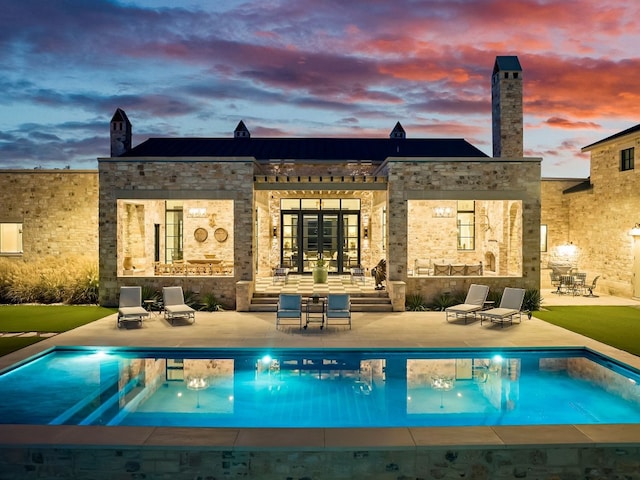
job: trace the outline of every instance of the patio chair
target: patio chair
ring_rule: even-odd
[[[280,294],[277,305],[276,320],[276,328],[278,328],[283,321],[293,320],[294,319],[298,321],[300,329],[302,329],[302,298],[300,294]]]
[[[281,265],[281,266],[274,269],[273,282],[273,284],[281,283],[286,285],[288,279],[289,269],[289,268]]]
[[[599,275],[594,278],[590,286],[585,285],[585,289],[589,291],[589,292],[590,293],[583,296],[588,297],[597,298],[598,296],[593,293],[596,287],[597,280],[599,279]]]
[[[433,275],[435,276],[450,275],[450,265],[448,264],[435,264],[434,262],[433,268],[434,266]]]
[[[550,279],[552,287],[556,288],[557,289],[551,293],[561,294],[560,288],[561,284],[561,274],[557,273],[557,272],[552,270],[550,273]]]
[[[365,271],[363,267],[358,266],[356,267],[352,267],[350,270],[350,278],[351,284],[353,284],[357,282],[363,284],[363,286],[366,282],[365,275]]]
[[[195,310],[191,307],[185,304],[182,287],[178,286],[171,287],[163,287],[163,294],[164,314],[165,318],[173,325],[176,318],[180,318],[190,320],[193,324],[195,321]]]
[[[351,317],[351,311],[350,294],[328,294],[327,299],[327,306],[325,314],[327,327],[333,322],[337,321],[349,326],[350,330],[352,326]]]
[[[517,315],[519,316],[519,320],[521,323],[522,313],[522,306],[526,289],[507,287],[504,290],[499,307],[479,312],[482,325],[483,320],[488,320],[494,323],[500,323],[502,328],[506,322],[513,323],[513,318]]]
[[[464,303],[452,306],[445,309],[446,315],[446,319],[448,322],[450,316],[457,318],[461,316],[464,317],[466,325],[468,315],[473,314],[474,320],[478,311],[482,310],[486,301],[489,290],[489,286],[476,284],[471,284],[465,299]]]
[[[142,325],[143,319],[149,316],[149,312],[142,307],[142,290],[140,286],[124,286],[120,288],[119,305],[117,320],[117,327],[120,328],[123,322],[130,321],[137,321],[141,327]]]

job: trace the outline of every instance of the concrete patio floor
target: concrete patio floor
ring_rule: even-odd
[[[161,315],[152,315],[141,328],[117,328],[115,314],[41,342],[0,358],[0,368],[4,368],[56,345],[73,346],[214,347],[318,348],[486,347],[524,347],[585,346],[640,369],[640,358],[537,319],[523,317],[522,322],[503,327],[477,321],[447,323],[443,312],[353,313],[353,328],[334,326],[321,330],[313,324],[306,331],[290,325],[276,330],[274,313],[225,312],[197,312],[195,324],[171,326]],[[337,435],[330,428],[321,433],[278,428],[277,433],[254,430],[205,429],[196,435],[193,429],[98,427],[0,425],[0,444],[7,446],[38,444],[43,445],[78,444],[98,444],[152,446],[202,446],[227,445],[231,448],[286,448],[303,444],[310,448],[356,448],[379,447],[372,444],[375,438],[384,438],[385,446],[402,445],[496,445],[601,444],[640,443],[640,424],[610,426],[594,425],[574,425],[547,427],[462,427],[440,430],[438,436],[424,434],[425,429],[388,429],[379,437],[369,432],[356,431]],[[558,305],[628,305],[640,307],[640,302],[603,295],[597,298],[561,296],[543,291],[543,306]]]

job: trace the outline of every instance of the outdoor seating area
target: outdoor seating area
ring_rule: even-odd
[[[518,316],[520,322],[521,321],[522,315],[522,309],[525,293],[525,289],[519,288],[505,287],[499,306],[497,308],[493,308],[479,312],[481,326],[484,321],[489,321],[493,323],[499,323],[503,327],[505,323],[512,324],[514,317]]]
[[[173,326],[176,319],[184,319],[192,323],[195,323],[195,309],[185,304],[182,287],[178,286],[172,287],[164,287],[162,291],[163,295],[164,315],[165,317]]]
[[[560,295],[571,295],[576,296],[580,295],[593,297],[593,289],[595,289],[598,277],[597,275],[591,283],[587,283],[587,273],[569,270],[567,273],[562,273],[555,269],[550,272],[550,278],[552,287],[556,289],[552,293]]]
[[[456,318],[463,317],[466,323],[468,317],[472,315],[475,320],[477,313],[485,308],[489,291],[489,287],[485,285],[472,284],[463,303],[445,309],[446,319],[448,322],[450,317]]]
[[[481,261],[477,263],[458,263],[447,261],[434,261],[433,263],[427,259],[415,259],[413,274],[417,276],[483,276],[484,272],[483,264]]]

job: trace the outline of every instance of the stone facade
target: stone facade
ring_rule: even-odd
[[[31,261],[50,256],[69,256],[80,255],[89,257],[97,260],[98,252],[98,180],[96,171],[46,170],[5,170],[0,173],[0,190],[3,194],[0,222],[22,223],[23,254],[8,256],[19,260]]]
[[[640,289],[640,236],[630,236],[631,230],[640,220],[637,213],[640,209],[639,174],[638,169],[620,170],[620,152],[631,147],[640,152],[640,128],[636,127],[627,133],[623,132],[584,148],[583,151],[591,152],[590,175],[589,179],[550,179],[542,182],[542,224],[548,224],[548,252],[542,254],[542,285],[549,285],[548,263],[556,248],[563,244],[573,244],[577,250],[576,267],[587,274],[587,284],[598,275],[597,291],[623,297],[640,297]]]
[[[492,226],[488,213],[489,224],[485,218],[477,218],[478,226],[484,225],[483,234],[489,233],[489,229],[504,232],[499,236],[487,238],[485,250],[483,245],[476,245],[482,259],[478,259],[476,251],[464,254],[469,257],[459,257],[454,245],[449,246],[449,257],[458,262],[484,260],[485,252],[504,250],[503,266],[496,269],[502,274],[482,276],[482,282],[497,290],[513,285],[517,276],[517,284],[525,288],[539,288],[540,246],[540,159],[532,158],[510,159],[466,159],[390,159],[389,164],[389,181],[388,196],[389,226],[388,273],[389,279],[406,282],[407,294],[418,293],[429,299],[442,292],[466,291],[470,283],[478,283],[478,277],[459,277],[409,276],[407,270],[413,267],[415,253],[410,254],[409,242],[424,243],[423,247],[416,250],[428,250],[440,237],[441,231],[422,232],[418,226],[416,238],[407,238],[405,232],[409,231],[408,219],[418,223],[421,217],[408,215],[409,204],[413,201],[453,201],[461,199],[492,202],[502,204],[503,215],[494,217]],[[503,222],[499,227],[495,222]]]
[[[636,445],[620,442],[614,445],[567,444],[541,445],[456,446],[375,448],[306,448],[297,450],[290,448],[273,449],[267,444],[254,449],[198,447],[163,448],[164,444],[146,448],[77,446],[71,445],[51,447],[16,447],[0,449],[0,474],[3,480],[19,480],[45,478],[111,480],[115,478],[169,478],[173,480],[228,478],[257,478],[265,480],[299,479],[328,480],[354,478],[365,478],[374,480],[411,479],[435,480],[468,478],[478,480],[503,479],[597,479],[639,479],[640,450]],[[441,434],[437,429],[414,429],[413,435],[424,438]],[[193,438],[204,438],[202,433]],[[436,436],[432,443],[439,444]]]
[[[164,286],[181,285],[186,289],[202,294],[212,292],[228,308],[235,308],[236,299],[235,282],[253,280],[253,225],[254,219],[253,176],[253,160],[238,158],[195,160],[132,159],[125,161],[106,158],[99,160],[100,199],[99,203],[100,219],[100,303],[104,305],[116,305],[120,286],[130,284],[134,280],[129,276],[118,276],[118,268],[118,234],[117,210],[118,200],[227,200],[233,202],[233,220],[228,241],[233,244],[233,276],[145,276],[144,284],[159,289]]]

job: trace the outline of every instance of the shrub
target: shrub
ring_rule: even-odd
[[[428,310],[426,303],[422,295],[417,293],[412,294],[408,294],[405,303],[405,307],[407,311],[424,311]]]
[[[539,311],[542,300],[542,298],[539,290],[535,289],[529,289],[525,291],[522,309],[529,312]]]
[[[206,294],[203,298],[201,309],[199,310],[212,312],[215,311],[223,311],[223,305],[212,292]]]
[[[16,261],[11,261],[7,259],[0,259],[0,302],[5,303],[46,303],[91,304],[97,303],[98,295],[98,271],[96,262],[84,257],[75,256],[71,257],[49,257],[32,262]]]
[[[443,293],[438,296],[433,300],[432,305],[432,309],[438,311],[443,311],[447,308],[454,305],[460,303],[456,298],[449,293]]]

